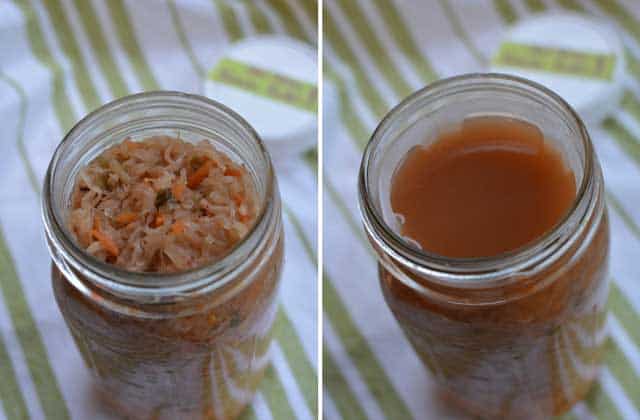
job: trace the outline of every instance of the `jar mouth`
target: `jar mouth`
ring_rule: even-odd
[[[42,214],[48,244],[52,256],[65,275],[76,275],[70,268],[92,280],[100,286],[123,296],[144,296],[150,294],[172,295],[177,296],[205,288],[209,291],[222,286],[230,280],[228,274],[243,267],[260,245],[259,238],[270,230],[270,222],[279,204],[276,195],[275,178],[270,157],[260,137],[247,121],[234,111],[220,103],[202,96],[174,91],[153,91],[126,96],[108,103],[90,113],[78,122],[65,136],[55,150],[44,179]],[[259,175],[264,181],[265,189],[262,195],[261,206],[254,223],[246,234],[223,257],[212,262],[189,270],[167,273],[130,271],[102,261],[92,256],[79,246],[69,230],[61,206],[57,206],[54,198],[57,191],[56,178],[62,156],[77,142],[82,138],[82,134],[99,122],[127,112],[149,110],[160,106],[177,107],[206,116],[222,118],[234,128],[249,138],[264,169]],[[129,122],[124,122],[119,125],[124,126]]]
[[[433,275],[443,278],[448,286],[471,288],[483,288],[489,286],[489,282],[516,272],[526,271],[564,249],[581,222],[590,215],[591,193],[593,189],[593,149],[586,127],[576,112],[562,97],[542,85],[520,77],[498,73],[469,73],[437,81],[417,91],[405,99],[386,114],[375,130],[364,151],[359,174],[359,205],[365,228],[375,245],[388,255],[413,271],[426,276]],[[490,89],[502,90],[524,95],[538,101],[544,101],[555,108],[574,125],[579,135],[584,154],[583,176],[570,209],[547,233],[520,247],[497,255],[469,258],[449,257],[419,249],[411,245],[386,222],[380,209],[373,199],[373,181],[377,178],[372,167],[376,151],[396,120],[409,115],[418,104],[433,103],[452,93],[475,92]]]

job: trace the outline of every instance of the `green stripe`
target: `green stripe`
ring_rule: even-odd
[[[317,40],[308,38],[302,25],[296,17],[295,13],[291,10],[285,0],[266,0],[266,2],[276,14],[280,16],[280,21],[290,35],[301,40],[306,40],[314,44],[315,44]]]
[[[8,84],[15,90],[19,97],[20,105],[17,131],[18,131],[17,139],[16,143],[17,143],[18,152],[25,168],[30,183],[33,190],[39,195],[40,191],[40,186],[33,168],[28,158],[25,143],[24,132],[27,108],[27,97],[25,92],[21,86],[14,80],[4,73],[0,72],[0,78]]]
[[[127,89],[126,84],[112,56],[94,9],[90,1],[82,0],[75,0],[75,5],[81,20],[99,64],[110,88],[112,95],[116,98],[127,95]]]
[[[0,335],[0,375],[2,376],[0,382],[0,397],[6,417],[10,420],[21,420],[30,418],[22,393],[20,389],[12,363],[5,344]]]
[[[635,222],[631,216],[624,208],[618,200],[613,194],[608,192],[606,197],[608,203],[619,215],[632,233],[640,240],[640,228]]]
[[[412,63],[415,69],[425,83],[432,81],[438,78],[433,68],[424,57],[415,40],[407,28],[408,27],[393,3],[387,0],[374,0],[380,15],[390,29],[390,35],[394,38],[396,45]]]
[[[626,90],[622,102],[622,107],[630,114],[640,123],[640,103],[635,97],[632,92]]]
[[[640,348],[640,317],[634,308],[628,300],[617,284],[613,281],[611,284],[611,289],[609,299],[609,306],[616,318],[621,324],[636,346]]]
[[[629,362],[616,343],[611,338],[606,341],[605,359],[605,363],[613,375],[625,391],[625,393],[635,406],[637,410],[640,409],[640,380],[631,367]]]
[[[255,29],[257,33],[262,34],[274,32],[268,19],[260,9],[256,5],[254,2],[256,0],[246,0],[238,3],[244,6],[248,9],[250,20]]]
[[[313,171],[316,175],[316,179],[317,178],[318,158],[317,147],[314,147],[303,154],[303,161],[304,159],[307,164],[311,166]]]
[[[553,419],[556,420],[578,420],[574,414],[570,412],[568,412],[564,414],[559,416],[554,416]]]
[[[529,9],[530,10],[537,13],[538,12],[542,12],[546,10],[546,6],[542,0],[525,0],[525,4]]]
[[[607,394],[602,389],[600,384],[597,380],[593,385],[589,393],[585,398],[585,402],[593,414],[600,420],[610,420],[606,415],[609,414],[613,415],[617,419],[619,419],[618,409],[612,402]],[[576,369],[574,364],[568,354],[569,349],[560,349],[559,356],[567,374],[567,378],[571,378],[579,376],[579,372]]]
[[[45,43],[43,33],[39,26],[37,17],[28,0],[14,0],[20,8],[25,18],[27,34],[33,53],[38,60],[52,72],[53,107],[63,132],[68,131],[73,125],[78,118],[71,106],[65,92],[65,84],[62,69],[53,58],[51,53]]]
[[[293,326],[283,309],[279,307],[274,333],[290,364],[295,377],[304,395],[311,412],[316,414],[317,410],[317,376],[302,347],[300,339],[297,335]],[[285,211],[291,222],[297,235],[301,240],[306,253],[312,264],[317,265],[316,254],[299,221],[291,210],[285,207]]]
[[[64,52],[69,59],[73,70],[73,74],[78,85],[85,107],[89,109],[94,109],[99,107],[102,101],[99,99],[98,94],[89,75],[90,73],[82,57],[78,43],[65,14],[63,7],[59,0],[43,0],[50,18],[53,27]]]
[[[313,368],[302,347],[300,340],[284,310],[280,307],[278,310],[276,322],[274,328],[274,336],[277,340],[291,368],[294,377],[303,394],[311,413],[317,413],[317,377]]]
[[[632,134],[618,121],[612,118],[609,118],[602,124],[605,129],[622,149],[623,149],[630,158],[634,160],[637,165],[640,165],[640,145]]]
[[[467,33],[464,29],[460,21],[457,17],[455,12],[447,0],[440,0],[440,3],[454,31],[457,35],[463,42],[467,48],[472,54],[478,63],[485,65],[489,64],[485,58],[471,41]]]
[[[494,0],[494,5],[496,10],[500,15],[504,21],[505,21],[509,24],[513,24],[517,19],[517,15],[515,10],[508,0]]]
[[[271,364],[266,371],[260,387],[260,389],[266,400],[269,406],[274,419],[295,419],[296,417],[287,398],[284,388],[275,370]]]
[[[129,60],[133,67],[144,90],[158,90],[158,84],[143,54],[134,32],[134,27],[126,10],[123,0],[110,0],[107,4],[110,12],[112,21],[116,28],[116,31],[121,44],[127,54]]]
[[[351,27],[355,30],[360,42],[365,48],[370,57],[376,65],[376,67],[383,75],[396,94],[401,97],[405,97],[414,90],[402,77],[401,74],[385,49],[378,40],[377,36],[371,27],[371,24],[362,10],[358,7],[358,2],[351,0],[336,0],[340,5]],[[346,40],[342,42],[346,43]]]
[[[252,403],[252,405],[247,406],[242,413],[241,413],[239,418],[242,420],[257,420],[258,416],[256,415],[256,411]]]
[[[324,381],[329,387],[328,391],[337,409],[344,420],[366,420],[367,417],[358,400],[350,388],[337,365],[331,355],[326,349],[326,344],[323,353]]]
[[[69,413],[55,376],[50,364],[45,347],[24,294],[23,288],[18,276],[3,234],[0,229],[0,288],[3,295],[6,307],[10,315],[31,375],[32,381],[36,389],[44,414],[51,419],[69,419]]]
[[[189,59],[193,67],[203,80],[206,76],[206,71],[203,66],[199,63],[191,46],[188,40],[185,29],[182,24],[174,0],[167,0],[173,25],[175,29],[182,47]]]
[[[369,140],[370,132],[361,120],[353,105],[345,83],[329,65],[325,64],[324,76],[330,78],[335,84],[339,95],[340,105],[340,112],[342,121],[349,132],[350,135],[356,143],[359,148],[364,148]]]
[[[324,309],[345,350],[349,356],[372,395],[376,400],[387,418],[392,419],[408,419],[412,417],[405,403],[400,397],[388,378],[385,372],[379,363],[377,357],[360,331],[354,323],[343,302],[334,287],[333,282],[326,273],[326,268],[323,278],[323,287]]]
[[[284,209],[289,219],[292,224],[297,235],[303,243],[303,247],[310,261],[313,265],[317,266],[316,254],[312,245],[305,233],[300,222],[295,215],[289,208],[285,206]]]
[[[353,215],[343,199],[327,178],[325,180],[325,186],[326,190],[336,206],[345,218],[347,223],[357,238],[364,244],[367,250],[371,251],[367,238],[365,236],[364,230],[359,221],[356,221]]]
[[[257,416],[254,408],[253,405],[249,405],[243,412],[239,417],[242,420],[257,420]]]
[[[303,9],[312,23],[316,28],[318,25],[318,0],[292,0],[297,2],[298,5],[302,6]]]
[[[359,64],[355,55],[348,45],[344,40],[344,37],[331,17],[326,8],[324,9],[324,36],[330,41],[324,45],[329,44],[343,62],[349,65],[353,74],[358,89],[376,116],[381,117],[387,112],[390,107],[387,103],[373,87],[373,84]]]
[[[555,0],[559,3],[558,4],[565,8],[575,11],[580,12],[584,12],[584,8],[580,3],[578,0]]]
[[[633,54],[628,48],[625,48],[625,56],[627,63],[627,69],[636,79],[640,79],[640,62]]]
[[[236,41],[244,37],[245,35],[241,27],[237,17],[232,7],[231,7],[223,0],[214,0],[214,3],[216,6],[219,14],[222,19],[225,30],[229,37],[231,41]]]
[[[618,409],[607,394],[602,388],[600,383],[596,379],[588,395],[586,396],[585,401],[591,412],[593,414],[600,420],[621,419]],[[577,371],[573,362],[569,357],[567,349],[560,350],[560,356],[566,371],[569,378],[579,376],[579,372]]]
[[[604,390],[599,382],[595,382],[585,400],[586,404],[592,413],[600,420],[625,420],[620,414],[616,406]]]
[[[616,0],[594,0],[601,8],[614,18],[640,43],[640,22],[633,18],[633,14],[629,12]]]

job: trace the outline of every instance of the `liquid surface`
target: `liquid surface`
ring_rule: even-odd
[[[393,177],[391,191],[391,204],[394,211],[402,219],[401,234],[419,243],[423,250],[452,258],[468,258],[493,256],[516,249],[540,237],[553,228],[570,209],[576,194],[575,178],[558,151],[546,141],[538,128],[523,121],[498,117],[480,117],[466,120],[459,128],[442,134],[435,142],[427,146],[419,146],[409,151]]]

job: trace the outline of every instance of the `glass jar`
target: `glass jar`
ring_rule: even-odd
[[[439,386],[441,396],[477,416],[494,419],[545,419],[564,412],[587,393],[596,376],[603,353],[608,282],[607,276],[609,231],[604,202],[603,178],[588,133],[577,115],[565,101],[548,89],[523,79],[497,74],[470,74],[439,81],[410,96],[389,113],[378,126],[364,153],[359,180],[360,205],[365,228],[378,260],[380,284],[387,303],[410,341]],[[537,126],[562,155],[575,176],[578,191],[571,210],[552,230],[532,243],[507,253],[486,258],[450,258],[425,252],[401,236],[399,223],[390,206],[390,185],[396,168],[411,148],[437,139],[439,130],[447,130],[469,117],[496,116],[520,119]]]
[[[129,96],[106,105],[84,118],[67,135],[54,154],[45,179],[43,199],[43,216],[47,240],[53,261],[52,280],[55,297],[75,341],[94,378],[98,393],[121,414],[133,418],[174,419],[180,418],[233,419],[250,400],[268,364],[267,352],[276,311],[276,297],[283,260],[283,234],[279,193],[269,157],[257,134],[241,117],[222,105],[202,97],[174,92],[154,92]],[[169,274],[130,272],[97,260],[78,247],[67,226],[74,180],[80,169],[107,148],[126,138],[143,139],[155,135],[171,135],[187,141],[208,140],[234,160],[243,163],[254,180],[260,209],[254,227],[225,257],[213,263],[188,271]]]

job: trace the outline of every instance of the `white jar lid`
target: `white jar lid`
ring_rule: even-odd
[[[316,49],[310,45],[291,38],[280,36],[260,36],[246,39],[231,45],[209,73],[205,85],[205,94],[212,99],[222,103],[235,111],[248,121],[261,137],[273,158],[278,159],[304,152],[316,144],[317,130],[317,80]]]
[[[556,92],[568,102],[588,125],[597,124],[617,109],[622,97],[625,74],[625,62],[623,44],[613,28],[605,22],[573,13],[549,13],[539,15],[513,26],[509,31],[492,59],[492,71],[517,75],[539,83]]]

